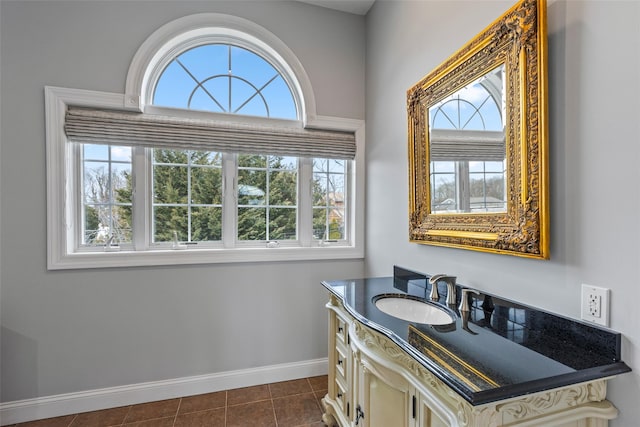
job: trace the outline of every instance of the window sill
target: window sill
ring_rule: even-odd
[[[364,258],[363,250],[352,246],[335,246],[331,247],[285,248],[201,249],[171,250],[143,251],[145,252],[130,251],[98,252],[81,252],[64,255],[56,259],[49,259],[48,270],[128,267],[170,265],[214,264],[252,262],[309,261],[340,259],[353,259]]]

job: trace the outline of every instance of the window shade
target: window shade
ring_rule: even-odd
[[[69,140],[74,142],[94,144],[108,144],[170,149],[184,149],[242,153],[279,155],[301,157],[316,157],[340,159],[354,159],[356,150],[355,134],[350,132],[330,131],[224,122],[211,120],[175,117],[120,111],[70,107],[66,111],[64,130]]]
[[[497,131],[476,131],[433,129],[430,134],[430,161],[501,161],[505,159],[505,137],[503,132]]]

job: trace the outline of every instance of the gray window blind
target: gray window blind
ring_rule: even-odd
[[[503,132],[499,131],[478,131],[456,130],[433,129],[430,133],[430,161],[501,161],[505,159],[505,137]]]
[[[341,159],[354,159],[356,150],[355,134],[351,132],[330,131],[224,122],[210,120],[164,116],[122,111],[69,107],[66,112],[64,129],[69,140],[74,142],[96,144],[108,144],[157,148],[201,150],[225,152],[278,155],[301,157],[315,157]]]

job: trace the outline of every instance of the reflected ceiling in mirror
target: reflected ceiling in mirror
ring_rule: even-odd
[[[548,234],[547,83],[546,0],[522,0],[410,89],[407,94],[407,103],[409,127],[410,238],[412,242],[454,247],[544,259],[548,258]]]

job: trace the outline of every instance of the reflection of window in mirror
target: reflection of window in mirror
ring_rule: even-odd
[[[478,79],[437,103],[429,109],[430,138],[430,158],[431,212],[436,213],[475,212],[506,212],[506,170],[504,121],[505,117],[504,76],[505,66],[501,65]]]

